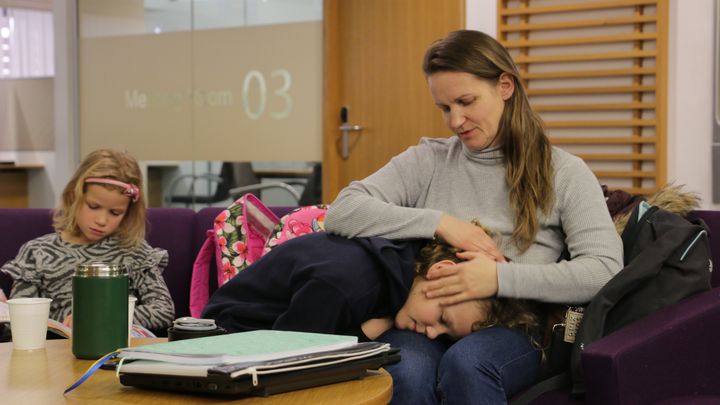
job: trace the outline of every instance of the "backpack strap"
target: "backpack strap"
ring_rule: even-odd
[[[512,398],[509,402],[510,405],[526,405],[531,403],[543,394],[552,391],[566,387],[570,385],[570,373],[568,370],[548,378],[536,384],[521,394]]]
[[[247,193],[235,201],[225,210],[216,217],[213,225],[218,253],[216,257],[218,267],[218,286],[222,285],[239,272],[243,270],[262,256],[265,243],[272,233],[273,228],[280,219],[256,197],[252,193]]]
[[[209,288],[210,266],[211,261],[215,259],[215,255],[216,251],[215,247],[216,243],[215,238],[215,234],[213,230],[208,230],[206,234],[207,236],[193,264],[193,270],[191,279],[189,303],[191,316],[199,319],[203,310],[209,299]]]
[[[253,194],[249,193],[242,196],[242,227],[246,238],[245,242],[247,251],[246,256],[247,262],[250,264],[258,260],[263,254],[263,249],[267,241],[272,235],[274,228],[280,219]]]

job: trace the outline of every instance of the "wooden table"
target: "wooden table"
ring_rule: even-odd
[[[0,343],[0,401],[4,404],[111,404],[209,404],[232,402],[246,405],[279,404],[388,404],[392,395],[392,379],[385,370],[373,372],[363,379],[328,385],[264,397],[253,397],[231,401],[228,397],[203,396],[170,392],[145,390],[121,385],[113,371],[100,370],[73,391],[64,396],[63,391],[83,374],[93,361],[75,359],[71,352],[71,340],[49,340],[45,349],[29,351],[13,350],[12,343]],[[133,346],[164,341],[164,339],[133,339]]]

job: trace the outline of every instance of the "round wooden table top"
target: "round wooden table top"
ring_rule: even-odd
[[[102,404],[106,403],[149,404],[205,404],[209,403],[272,404],[388,404],[392,395],[392,379],[385,370],[371,371],[362,379],[327,385],[263,397],[247,397],[235,399],[226,396],[218,397],[140,389],[121,385],[113,371],[99,370],[75,390],[64,396],[63,391],[80,377],[94,361],[88,360],[78,360],[71,354],[71,340],[48,340],[45,349],[27,351],[13,350],[12,343],[0,343],[0,396],[3,404],[54,404],[83,403]],[[164,341],[164,339],[133,339],[133,346]]]

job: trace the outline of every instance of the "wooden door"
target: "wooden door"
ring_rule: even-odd
[[[324,35],[323,202],[331,203],[339,191],[353,180],[362,179],[387,163],[391,157],[417,143],[421,136],[443,137],[451,135],[442,120],[440,112],[432,102],[421,67],[423,53],[431,43],[451,31],[463,28],[465,19],[465,0],[324,0]],[[341,156],[340,108],[348,106],[348,123],[363,127],[360,132],[350,132],[347,160]]]

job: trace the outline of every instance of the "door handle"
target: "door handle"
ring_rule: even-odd
[[[341,132],[341,156],[343,160],[348,159],[349,155],[349,140],[350,132],[361,132],[363,128],[359,125],[353,125],[348,123],[349,110],[347,106],[343,106],[340,111],[341,125],[338,127]]]

